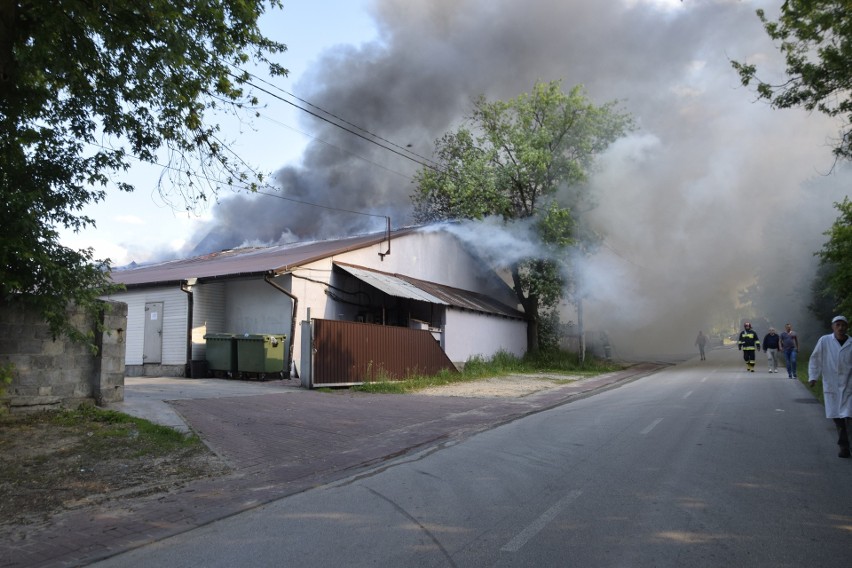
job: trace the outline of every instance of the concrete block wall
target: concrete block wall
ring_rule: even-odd
[[[37,314],[18,305],[0,302],[0,365],[14,364],[12,384],[6,386],[5,402],[12,412],[18,412],[73,407],[88,403],[102,404],[122,401],[124,397],[124,338],[127,322],[127,305],[119,302],[105,302],[100,318],[103,329],[99,330],[96,322],[77,309],[70,308],[71,321],[78,330],[95,332],[95,347],[72,341],[66,337],[53,338],[48,326]]]

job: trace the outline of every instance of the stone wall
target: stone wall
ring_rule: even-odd
[[[34,312],[17,305],[11,305],[0,302],[0,365],[13,364],[13,381],[6,388],[5,403],[12,412],[72,407],[87,403],[103,404],[122,401],[124,397],[125,345],[124,338],[127,322],[127,305],[119,302],[105,302],[100,318],[103,329],[99,331],[96,323],[79,310],[70,309],[73,326],[82,331],[92,330],[95,334],[95,349],[62,336],[54,339],[47,324]]]

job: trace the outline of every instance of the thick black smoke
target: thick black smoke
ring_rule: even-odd
[[[583,220],[606,235],[605,248],[584,267],[589,298],[589,325],[608,330],[615,340],[639,349],[678,350],[689,348],[698,329],[737,319],[737,294],[759,278],[768,280],[781,299],[767,316],[777,328],[786,320],[801,321],[807,317],[801,279],[813,273],[813,252],[822,244],[821,235],[835,216],[830,203],[844,193],[840,177],[819,178],[833,166],[828,140],[837,130],[826,118],[797,111],[772,110],[740,85],[729,59],[759,62],[769,78],[780,77],[784,67],[753,11],[761,6],[772,17],[781,2],[718,0],[523,0],[378,0],[373,8],[381,38],[373,44],[330,51],[296,87],[301,97],[422,156],[431,156],[434,140],[459,125],[477,95],[504,100],[529,91],[536,81],[562,80],[566,89],[582,83],[595,103],[618,99],[636,118],[640,129],[608,151],[590,185],[600,206]],[[384,228],[384,215],[397,227],[411,222],[411,177],[418,165],[306,115],[304,126],[319,140],[310,145],[300,165],[280,169],[274,178],[283,196],[328,207],[377,215],[370,217],[260,196],[227,198],[213,210],[213,222],[195,237],[197,253],[244,244],[330,237]],[[821,189],[803,190],[805,181]]]

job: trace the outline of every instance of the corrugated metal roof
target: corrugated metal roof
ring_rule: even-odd
[[[390,295],[433,303],[452,306],[457,308],[521,319],[525,319],[524,313],[483,294],[422,280],[399,274],[391,274],[349,264],[335,262],[334,264],[366,283]]]
[[[378,289],[387,294],[392,296],[417,300],[432,303],[448,305],[448,303],[429,293],[413,284],[399,278],[397,276],[347,264],[339,263],[333,263],[358,279]]]
[[[110,275],[113,281],[131,287],[138,287],[181,282],[190,278],[205,280],[286,272],[296,267],[335,255],[381,243],[387,239],[387,233],[383,232],[340,239],[280,245],[269,247],[253,247],[227,250],[191,258],[174,260],[131,268],[114,270]],[[482,294],[442,285],[397,274],[391,274],[342,263],[334,263],[361,280],[389,295],[515,318],[525,318],[523,313]],[[391,238],[399,237],[418,230],[414,227],[392,231]]]
[[[211,279],[264,274],[270,272],[285,272],[294,267],[334,255],[380,243],[387,239],[387,233],[383,232],[340,239],[280,245],[269,247],[253,247],[228,250],[191,258],[174,260],[131,268],[114,270],[110,275],[112,281],[129,286],[138,286],[162,284],[182,281],[190,278]],[[391,238],[401,236],[416,230],[411,228],[392,231]]]

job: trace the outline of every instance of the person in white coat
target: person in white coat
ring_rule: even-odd
[[[850,458],[850,443],[848,434],[852,415],[852,343],[847,335],[848,321],[846,317],[839,315],[832,319],[833,333],[820,337],[809,360],[809,384],[813,387],[819,377],[822,376],[826,417],[834,420],[838,433],[839,458]]]

